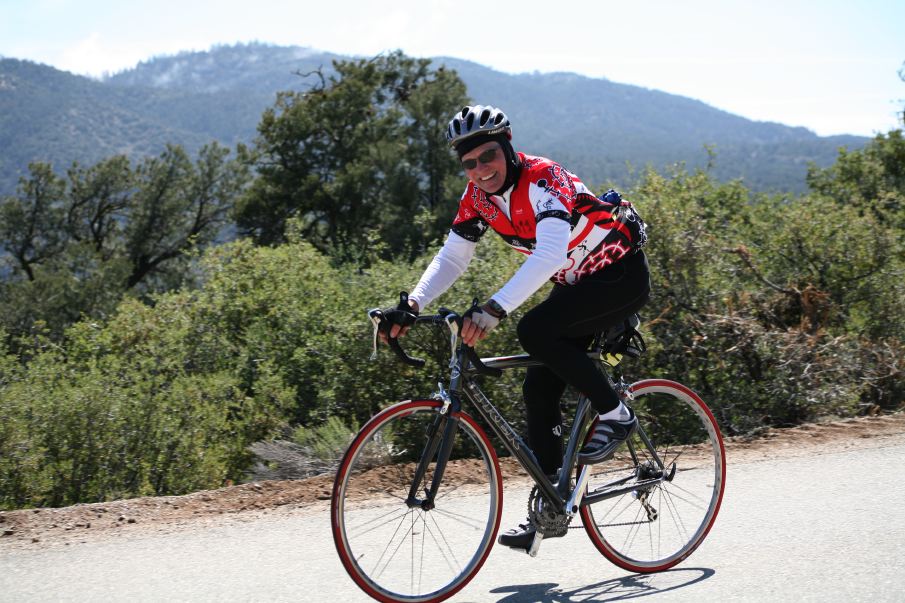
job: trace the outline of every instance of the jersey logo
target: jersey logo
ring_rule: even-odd
[[[493,222],[499,217],[499,210],[497,206],[491,202],[483,195],[474,201],[474,207],[487,222]]]
[[[609,244],[603,243],[596,252],[588,256],[581,265],[576,275],[580,278],[588,274],[591,274],[613,263],[629,253],[630,248],[620,241],[616,241]]]
[[[566,191],[573,195],[575,194],[575,186],[572,179],[563,167],[557,164],[552,164],[548,169],[555,184]]]
[[[552,211],[556,207],[556,203],[554,201],[551,197],[546,197],[539,200],[536,204],[536,213],[539,214],[546,211]]]
[[[560,200],[565,205],[565,200],[569,197],[562,189],[549,185],[548,180],[541,178],[535,184],[536,186],[541,188],[548,194]],[[540,202],[537,203],[537,214],[541,211],[549,211],[550,208],[541,209]]]

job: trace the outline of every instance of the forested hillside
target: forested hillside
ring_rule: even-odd
[[[14,191],[19,176],[26,175],[28,162],[39,161],[52,163],[59,171],[65,171],[75,160],[83,165],[92,164],[110,155],[126,154],[137,159],[159,153],[169,142],[178,143],[195,150],[212,139],[202,132],[180,129],[178,125],[162,116],[143,110],[148,97],[164,98],[172,94],[133,88],[114,88],[92,80],[26,61],[3,59],[0,63],[0,194],[8,194]]]
[[[372,363],[367,308],[387,306],[415,284],[448,230],[457,194],[466,182],[442,135],[447,118],[473,93],[456,71],[394,53],[370,59],[341,61],[308,86],[283,90],[258,117],[255,141],[232,150],[213,141],[194,150],[173,144],[144,158],[115,154],[67,171],[35,163],[15,194],[0,195],[0,508],[61,505],[150,494],[177,494],[267,475],[330,470],[353,431],[375,411],[398,399],[432,393],[447,370],[449,338],[407,337],[413,352],[431,360],[423,371],[400,365],[386,352]],[[905,139],[898,128],[836,155],[831,165],[807,169],[807,193],[765,193],[741,181],[723,181],[711,171],[680,166],[644,169],[624,191],[648,224],[653,299],[643,311],[648,353],[625,367],[629,377],[669,377],[692,387],[708,402],[726,435],[755,435],[764,427],[902,410],[905,385]],[[469,270],[436,304],[458,309],[491,295],[514,273],[522,259],[488,232]],[[479,345],[485,355],[517,351],[515,328],[521,314],[548,292],[545,286]],[[523,426],[518,374],[484,383],[488,392],[517,426]],[[85,107],[100,84],[89,83],[72,98]],[[237,234],[226,244],[217,237],[226,228]]]
[[[11,192],[30,161],[49,161],[62,171],[74,160],[93,163],[114,152],[125,152],[135,159],[161,150],[165,142],[180,144],[192,152],[211,139],[227,145],[252,141],[261,112],[273,103],[278,91],[303,91],[317,85],[320,77],[335,73],[331,62],[341,57],[304,48],[248,44],[156,58],[99,82],[14,59],[0,60],[0,143],[0,193]],[[434,66],[456,70],[474,101],[504,107],[516,125],[516,143],[527,152],[554,156],[591,183],[610,181],[622,187],[634,182],[648,164],[660,169],[680,161],[693,168],[713,164],[712,173],[722,181],[742,177],[752,189],[803,192],[808,161],[825,168],[832,162],[839,147],[859,148],[866,140],[852,136],[820,137],[804,129],[747,120],[691,99],[639,87],[565,73],[509,75],[470,62],[441,57],[434,59]],[[715,153],[715,162],[705,146]]]

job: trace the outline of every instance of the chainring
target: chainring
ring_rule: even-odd
[[[534,486],[529,496],[528,505],[528,518],[532,525],[545,537],[553,537],[565,535],[568,531],[571,518],[566,514],[549,509],[539,492],[538,486]]]

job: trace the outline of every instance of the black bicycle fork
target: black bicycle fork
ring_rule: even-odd
[[[436,417],[428,430],[426,446],[416,467],[415,474],[405,503],[411,508],[418,507],[426,511],[433,509],[435,505],[434,501],[451,454],[453,444],[458,426],[459,418],[449,414],[447,406]],[[423,499],[418,498],[418,491],[426,473],[428,466],[436,454],[437,460],[430,487],[425,490]],[[438,434],[442,429],[442,435]]]

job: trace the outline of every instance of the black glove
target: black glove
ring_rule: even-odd
[[[400,293],[400,300],[397,306],[385,309],[382,311],[385,321],[381,324],[385,325],[386,332],[388,333],[392,325],[399,325],[405,327],[413,325],[419,313],[408,304],[408,294],[404,291]]]

